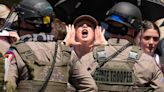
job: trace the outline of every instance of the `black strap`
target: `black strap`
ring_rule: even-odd
[[[50,68],[48,72],[46,78],[45,76],[45,80],[43,84],[39,90],[38,92],[44,92],[48,83],[49,80],[51,76],[56,62],[57,52],[58,46],[58,42],[56,42],[54,55],[54,59]]]
[[[101,66],[97,68],[97,69],[101,68],[104,64],[112,59],[118,55],[120,54],[118,53],[120,53],[124,50],[131,45],[132,45],[130,42],[128,43],[118,50],[114,53],[108,57],[107,58],[107,59],[98,66]]]

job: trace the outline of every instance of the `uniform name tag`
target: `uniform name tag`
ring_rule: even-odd
[[[120,84],[129,85],[133,85],[134,81],[133,78],[134,80],[133,76],[134,78],[132,71],[130,71],[124,70],[126,71],[122,70],[112,70],[104,69],[100,69],[96,71],[94,75],[94,79],[98,82],[110,84]]]

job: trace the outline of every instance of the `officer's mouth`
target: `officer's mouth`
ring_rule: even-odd
[[[82,30],[82,37],[85,38],[88,36],[88,30]]]

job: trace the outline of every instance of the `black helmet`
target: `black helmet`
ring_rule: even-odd
[[[140,9],[136,6],[128,2],[120,2],[116,4],[107,12],[107,19],[106,17],[105,21],[112,21],[110,20],[115,21],[121,23],[122,23],[127,26],[130,27],[132,27],[136,29],[136,30],[140,30],[142,27],[142,15]]]
[[[49,27],[50,27],[50,25],[54,18],[54,12],[52,7],[49,3],[48,1],[44,0],[22,0],[17,6],[16,4],[15,10],[18,14],[18,16],[20,20],[24,20],[30,23],[35,25],[35,26],[39,28],[40,27],[44,27],[42,26]]]
[[[16,7],[16,11],[18,12],[19,16],[21,19],[32,18],[32,17],[34,18],[48,16],[52,16],[54,14],[52,6],[50,5],[48,1],[44,0],[22,0]]]

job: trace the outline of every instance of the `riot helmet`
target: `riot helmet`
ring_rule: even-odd
[[[118,33],[113,30],[115,29],[120,30],[124,30],[122,32],[122,35],[126,35],[126,34],[128,30],[127,28],[130,27],[136,29],[137,32],[140,31],[141,27],[142,29],[142,16],[141,12],[138,7],[128,2],[120,2],[116,4],[112,7],[112,8],[108,10],[107,15],[106,19],[105,17],[105,23],[106,21],[109,25],[108,30],[110,33]],[[111,23],[110,22],[112,21],[123,24],[125,25],[122,27],[111,27],[109,26],[113,26],[109,24]]]
[[[39,31],[50,32],[51,28],[51,22],[53,22],[54,16],[54,12],[52,7],[49,3],[48,1],[44,0],[23,0],[18,4],[16,5],[15,10],[17,12],[19,19],[19,20],[23,20],[30,24],[35,25],[35,26]],[[47,30],[50,29],[49,31]]]

